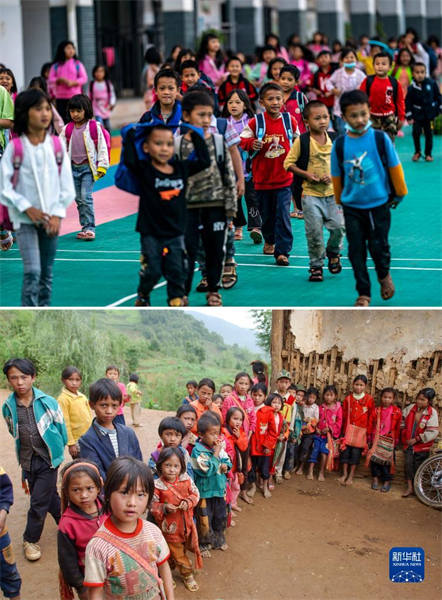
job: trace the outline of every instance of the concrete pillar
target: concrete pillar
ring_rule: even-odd
[[[426,0],[404,0],[405,12],[406,28],[413,27],[417,32],[420,39],[425,39],[427,35],[426,26]]]
[[[307,37],[306,33],[307,25],[307,0],[279,0],[278,4],[279,20],[279,35],[282,45],[286,45],[288,38],[295,33],[299,34],[304,41]]]
[[[76,0],[67,0],[66,6],[67,10],[67,19],[68,35],[68,39],[73,42],[74,46],[78,48],[77,22],[76,7]]]
[[[50,41],[50,25],[49,0],[22,0],[22,16],[23,34],[25,42],[23,49],[24,53],[24,68],[25,84],[27,85],[32,77],[39,75],[42,64],[51,60],[52,56]]]
[[[194,48],[195,44],[195,37],[194,0],[168,0],[163,3],[163,15],[166,55],[175,44],[180,44],[186,47]]]
[[[241,50],[245,53],[252,53],[256,46],[263,45],[264,39],[263,0],[232,0],[235,23],[236,43],[237,48]]]
[[[401,34],[405,31],[405,16],[403,0],[377,0],[377,11],[379,18],[379,23],[382,27],[386,37],[397,36]]]
[[[0,62],[5,65],[13,71],[16,79],[18,88],[22,88],[25,83],[24,58],[23,31],[20,0],[0,0]]]
[[[317,0],[318,30],[326,34],[331,43],[335,38],[343,41],[345,40],[344,21],[344,0]]]
[[[376,18],[376,0],[350,0],[350,13],[351,33],[353,38],[358,39],[360,35],[365,34],[371,36],[375,34]]]
[[[427,8],[427,36],[432,35],[436,35],[439,39],[442,39],[442,0],[427,0],[426,6]]]
[[[97,64],[96,45],[96,36],[95,13],[93,0],[78,0],[76,8],[75,20],[77,32],[77,48],[78,54],[88,73],[91,79],[93,66]]]

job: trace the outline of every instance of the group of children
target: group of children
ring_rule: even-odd
[[[222,384],[218,395],[211,378],[187,382],[187,394],[175,415],[164,418],[158,426],[159,440],[147,463],[134,430],[123,423],[122,406],[129,401],[140,402],[141,393],[133,376],[130,397],[119,379],[119,370],[111,364],[103,378],[90,385],[89,400],[79,391],[82,376],[75,367],[67,367],[62,374],[63,389],[58,402],[34,386],[37,371],[29,359],[9,359],[2,369],[14,391],[1,408],[9,430],[15,440],[17,456],[31,498],[23,544],[25,557],[32,562],[42,556],[38,544],[48,511],[58,525],[58,551],[61,600],[72,598],[74,589],[81,600],[133,596],[174,598],[172,570],[177,569],[187,590],[198,591],[195,572],[214,550],[227,551],[226,529],[236,525],[242,509],[237,499],[251,505],[258,489],[269,499],[276,485],[307,468],[307,479],[312,479],[318,463],[318,481],[324,481],[326,471],[337,470],[342,463],[341,485],[350,485],[362,455],[372,471],[372,489],[389,492],[395,460],[394,454],[401,440],[404,450],[407,487],[403,497],[413,495],[413,478],[418,466],[425,460],[438,433],[438,411],[431,406],[436,393],[430,388],[421,389],[414,402],[401,411],[394,388],[382,389],[378,407],[367,392],[367,377],[358,374],[341,406],[335,385],[325,386],[321,402],[318,388],[292,384],[288,371],[278,373],[274,392],[268,394],[265,367],[259,360],[253,363],[253,380],[246,371],[237,374],[233,384]],[[20,577],[15,566],[5,523],[13,499],[10,478],[1,470],[0,521],[0,546],[10,550],[7,569],[3,551],[0,585],[7,598],[20,598]],[[57,491],[58,470],[63,461],[65,444],[74,460],[63,466],[60,475],[61,501]]]

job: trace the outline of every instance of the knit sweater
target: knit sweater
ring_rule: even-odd
[[[87,431],[91,424],[93,416],[86,396],[80,392],[76,394],[72,393],[64,386],[57,400],[62,410],[67,431],[68,437],[68,445],[70,446],[76,443],[81,436]]]

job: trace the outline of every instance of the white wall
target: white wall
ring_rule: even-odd
[[[4,64],[13,71],[18,85],[19,89],[25,84],[22,22],[20,0],[0,0],[0,63]]]
[[[43,63],[48,62],[52,60],[50,38],[50,23],[49,4],[48,0],[22,0],[22,14],[24,49],[24,62],[25,84],[26,86],[32,77],[39,75]]]

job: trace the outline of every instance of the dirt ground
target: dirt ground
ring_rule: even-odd
[[[384,494],[370,490],[366,469],[360,467],[360,475],[350,489],[337,484],[336,474],[329,474],[323,484],[297,476],[277,487],[271,499],[267,500],[257,494],[254,506],[244,506],[235,526],[227,532],[229,548],[226,552],[216,551],[211,559],[206,559],[202,570],[197,576],[201,591],[193,594],[186,592],[177,574],[176,598],[202,600],[294,600],[306,598],[317,600],[347,600],[431,599],[441,597],[440,567],[441,563],[441,513],[425,506],[415,498],[401,499],[401,486],[394,485],[390,493]],[[21,543],[25,523],[28,500],[20,487],[20,474],[13,447],[13,441],[7,431],[4,420],[0,417],[0,464],[6,469],[14,484],[15,500],[8,521],[19,570],[23,579],[22,600],[57,600],[56,525],[48,516],[41,541],[42,557],[37,563],[29,563],[23,557]],[[393,584],[388,579],[388,553],[392,546],[423,547],[426,557],[424,582],[417,584]],[[144,409],[142,418],[145,427],[136,430],[143,453],[146,458],[156,444],[158,423],[166,413]]]

